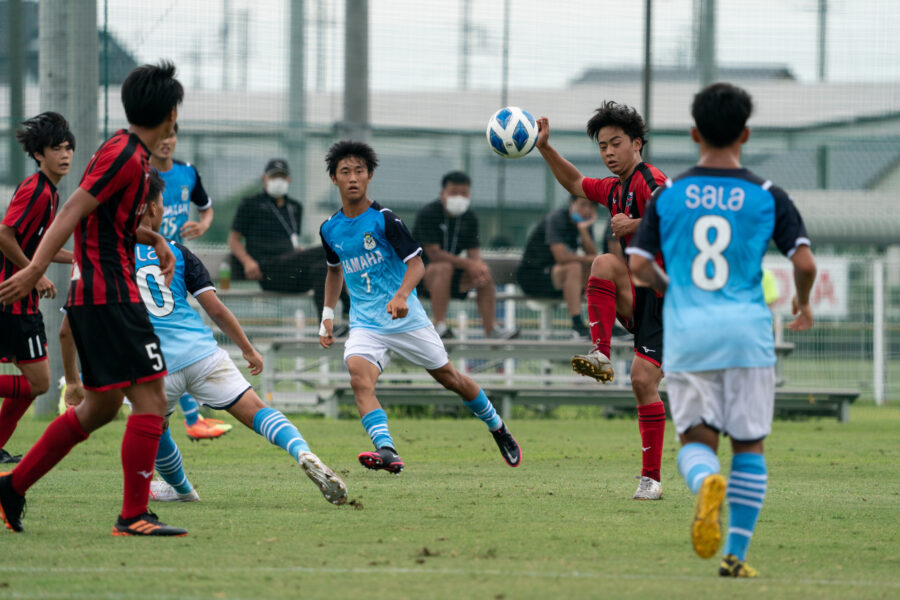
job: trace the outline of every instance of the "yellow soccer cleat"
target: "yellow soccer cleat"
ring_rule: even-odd
[[[697,555],[703,558],[711,558],[718,550],[722,541],[720,516],[721,508],[726,492],[726,481],[720,474],[711,474],[704,479],[696,498],[691,533],[693,547]]]
[[[719,567],[719,574],[721,577],[744,578],[755,578],[759,576],[758,571],[732,554],[723,557]]]

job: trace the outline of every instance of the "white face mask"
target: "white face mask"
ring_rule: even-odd
[[[287,179],[279,177],[271,178],[266,182],[265,189],[267,194],[275,198],[279,198],[286,195],[289,187],[289,182]]]
[[[457,217],[461,215],[467,211],[470,205],[470,197],[456,195],[458,196],[449,196],[446,198],[445,209],[450,216]]]

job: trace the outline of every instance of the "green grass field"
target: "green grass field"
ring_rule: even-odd
[[[24,535],[0,530],[0,598],[154,599],[241,598],[633,598],[761,597],[770,598],[895,598],[900,596],[900,443],[900,407],[853,406],[849,424],[826,420],[778,421],[768,444],[770,481],[767,500],[748,559],[762,574],[756,581],[719,580],[716,560],[703,561],[693,554],[687,532],[694,501],[675,470],[676,440],[670,424],[663,466],[664,500],[652,503],[631,501],[641,460],[636,421],[629,419],[529,419],[509,423],[524,449],[523,466],[512,470],[504,464],[482,424],[474,420],[393,419],[391,429],[408,469],[399,477],[363,470],[354,457],[370,445],[358,421],[294,419],[316,452],[344,477],[354,505],[337,508],[327,503],[286,454],[240,426],[222,440],[189,444],[179,424],[175,430],[189,474],[203,499],[202,503],[153,506],[164,521],[190,529],[190,537],[174,539],[113,538],[110,533],[120,502],[121,475],[117,451],[125,421],[116,421],[79,447],[30,491]],[[23,452],[46,425],[27,416],[6,448]]]

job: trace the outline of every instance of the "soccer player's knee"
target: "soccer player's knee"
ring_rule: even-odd
[[[591,265],[591,276],[603,279],[609,279],[614,275],[617,264],[616,265],[617,258],[610,254],[601,254],[594,258]]]
[[[637,396],[648,396],[657,394],[658,384],[659,379],[656,374],[652,369],[632,369],[631,376],[631,381],[633,390]]]
[[[369,378],[361,374],[355,373],[350,375],[350,384],[355,393],[374,391],[374,383]]]

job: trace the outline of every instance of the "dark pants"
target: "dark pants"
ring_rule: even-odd
[[[263,276],[260,282],[262,290],[286,293],[301,293],[313,289],[314,299],[317,309],[320,313],[324,305],[325,283],[327,272],[327,267],[324,248],[320,246],[302,250],[289,252],[270,259],[259,261]],[[346,317],[349,313],[350,299],[344,286],[340,296],[343,306],[343,313]]]

